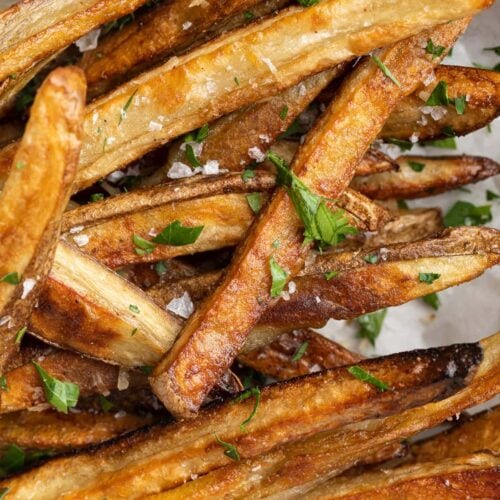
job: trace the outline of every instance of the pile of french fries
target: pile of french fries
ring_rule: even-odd
[[[500,164],[486,157],[386,155],[387,144],[406,150],[415,142],[446,141],[485,127],[500,114],[500,74],[495,70],[440,65],[476,14],[492,5],[493,0],[192,0],[83,0],[24,0],[0,13],[0,499],[107,498],[378,498],[497,498],[500,475],[499,406],[470,417],[467,410],[500,394],[500,332],[476,342],[367,358],[313,331],[331,319],[380,321],[369,340],[374,343],[387,308],[421,298],[437,310],[439,291],[473,280],[500,262],[500,231],[485,226],[491,219],[490,207],[458,202],[444,218],[439,208],[408,209],[404,201],[453,190],[500,174]],[[422,440],[418,434],[431,428],[434,435]]]

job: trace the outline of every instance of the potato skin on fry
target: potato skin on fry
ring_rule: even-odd
[[[242,458],[255,457],[287,442],[291,443],[320,431],[333,430],[350,423],[387,415],[433,401],[440,401],[446,409],[446,395],[464,392],[460,390],[483,365],[483,351],[479,344],[465,344],[440,348],[401,353],[359,363],[363,368],[390,385],[395,390],[383,392],[354,378],[344,367],[330,370],[262,389],[259,412],[243,434],[239,428],[241,421],[247,417],[253,406],[252,399],[236,404],[229,403],[215,408],[202,410],[196,420],[189,420],[166,426],[156,426],[147,431],[136,433],[115,443],[75,457],[56,459],[41,467],[11,479],[8,484],[11,494],[26,498],[31,495],[36,484],[44,484],[43,489],[37,488],[37,498],[51,498],[65,493],[74,498],[101,494],[104,490],[132,498],[174,487],[190,479],[192,474],[202,474],[231,463],[215,440],[213,433],[236,446]],[[450,378],[447,366],[452,361],[457,364],[454,376]],[[492,390],[486,385],[482,391],[483,397]],[[476,396],[480,400],[480,390]]]
[[[4,282],[0,284],[0,313],[3,317],[12,318],[0,326],[0,375],[4,370],[19,346],[13,341],[17,331],[26,326],[33,305],[52,263],[53,254],[59,233],[61,217],[69,198],[75,176],[81,142],[82,124],[86,86],[81,70],[69,67],[57,69],[50,73],[38,91],[22,141],[13,158],[11,171],[0,195],[0,276],[16,272],[21,282],[17,286]]]

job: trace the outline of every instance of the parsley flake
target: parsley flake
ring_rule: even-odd
[[[441,304],[437,293],[432,293],[422,297],[423,302],[430,306],[431,307],[435,310],[438,310]]]
[[[288,115],[289,109],[287,105],[284,105],[281,109],[279,115],[279,116],[281,120],[285,120]]]
[[[327,281],[331,280],[332,279],[338,275],[340,273],[337,271],[329,271],[331,272],[326,272],[324,275]]]
[[[20,283],[20,278],[17,272],[13,272],[5,275],[1,278],[0,277],[0,282],[10,283],[8,284],[16,285]]]
[[[382,329],[383,323],[387,313],[387,309],[381,309],[381,310],[371,313],[360,316],[356,320],[360,326],[358,333],[358,337],[368,339],[370,343],[374,346],[375,342],[379,335]]]
[[[106,397],[101,394],[99,394],[99,403],[101,408],[104,413],[108,413],[114,406],[115,405],[106,398]]]
[[[176,220],[170,224],[159,234],[153,238],[153,242],[165,245],[182,246],[195,243],[205,226],[199,226],[191,227],[183,226],[179,220]]]
[[[146,365],[138,367],[139,370],[146,375],[150,375],[153,373],[154,367],[149,365]]]
[[[26,325],[25,327],[21,328],[16,334],[15,338],[15,342],[16,344],[20,344],[24,336],[28,329]]]
[[[214,433],[214,435],[218,444],[222,446],[224,449],[224,455],[235,461],[240,461],[240,456],[237,450],[237,448],[233,445],[220,439],[216,433]]]
[[[412,149],[414,144],[410,141],[392,138],[388,138],[384,140],[384,142],[395,145],[399,147],[401,151],[408,151]]]
[[[248,22],[249,21],[253,20],[255,16],[254,15],[252,12],[247,10],[243,14],[244,20]]]
[[[138,89],[135,89],[126,102],[124,106],[120,112],[120,116],[118,124],[120,125],[122,121],[126,116],[129,108],[131,104],[134,97],[138,91]]]
[[[247,183],[250,179],[254,178],[256,174],[255,173],[252,169],[245,169],[243,172],[241,177],[244,182]]]
[[[132,240],[136,248],[134,249],[135,253],[142,256],[153,252],[156,246],[151,242],[147,240],[136,234],[132,235]]]
[[[234,79],[235,84],[238,86],[240,86],[240,83],[238,77],[235,76]]]
[[[491,207],[490,205],[478,206],[466,201],[457,201],[451,208],[445,216],[443,221],[446,227],[469,226],[475,226],[485,224],[492,220]]]
[[[79,398],[79,388],[76,384],[61,381],[51,376],[39,365],[33,361],[33,364],[42,382],[46,400],[56,409],[66,414],[68,413],[68,409],[76,406]]]
[[[158,276],[160,276],[160,277],[166,273],[168,269],[166,263],[163,261],[159,261],[154,264],[154,269]]]
[[[16,162],[15,167],[17,170],[21,170],[25,168],[26,167],[26,163],[23,161],[21,160]]]
[[[405,200],[401,199],[397,201],[398,208],[401,209],[409,209],[409,205],[408,204]]]
[[[422,272],[418,274],[419,282],[430,284],[431,284],[435,281],[440,278],[441,275],[437,273],[422,273]]]
[[[433,55],[432,59],[436,58],[441,56],[445,50],[445,46],[435,45],[432,40],[433,39],[428,39],[427,45],[426,48],[426,53]]]
[[[438,83],[427,100],[425,104],[428,106],[445,106],[449,104],[450,100],[448,96],[448,86],[447,82],[443,81],[439,81]]]
[[[131,304],[129,306],[129,310],[133,312],[134,313],[139,314],[140,312],[140,310],[137,305]]]
[[[297,1],[301,6],[305,7],[309,7],[314,5],[318,3],[320,1],[318,0],[297,0]]]
[[[185,155],[192,168],[201,167],[201,163],[200,162],[197,158],[194,152],[194,150],[191,144],[186,144],[185,149]]]
[[[15,472],[21,471],[25,464],[26,455],[23,449],[12,443],[5,451],[0,459],[0,478],[5,477]]]
[[[462,115],[465,113],[466,105],[466,96],[461,96],[454,99],[454,103],[456,111],[458,115]]]
[[[456,141],[454,137],[448,137],[443,139],[439,139],[428,141],[426,141],[422,144],[425,146],[429,146],[446,149],[457,149],[457,146]]]
[[[357,365],[353,365],[347,369],[349,373],[359,380],[370,384],[374,386],[379,390],[383,392],[390,389],[389,385],[375,377],[368,372],[364,370],[364,369]]]
[[[396,78],[385,64],[375,55],[371,55],[372,60],[375,62],[385,76],[387,77],[395,84],[400,88],[402,88],[401,84]]]
[[[486,198],[488,201],[499,200],[500,200],[500,195],[490,190],[487,190],[486,193]]]
[[[298,361],[306,354],[309,344],[307,341],[300,345],[293,355],[291,359],[294,363]]]
[[[254,396],[255,400],[254,405],[252,410],[250,414],[240,425],[240,430],[244,431],[249,422],[252,420],[256,413],[260,404],[261,394],[261,390],[257,387],[253,387],[243,392],[235,398],[234,403],[242,402]]]
[[[371,264],[377,264],[379,260],[379,255],[376,253],[372,253],[365,255],[363,258],[364,261]]]
[[[8,387],[7,380],[5,375],[4,375],[0,377],[0,389],[7,392],[8,391]]]
[[[493,51],[496,55],[500,56],[500,46],[496,46],[498,47],[492,47],[482,49],[485,51]]]
[[[104,198],[104,194],[100,193],[95,193],[90,196],[90,200],[93,202],[102,201]]]
[[[258,214],[262,207],[262,198],[261,193],[255,192],[257,193],[251,193],[246,195],[247,202],[251,209],[255,214]]]
[[[425,164],[423,163],[411,161],[407,161],[408,164],[411,169],[416,172],[422,172],[425,167]]]
[[[280,267],[272,256],[269,261],[272,280],[271,288],[270,293],[271,297],[276,297],[280,295],[284,288],[288,276],[287,272]]]

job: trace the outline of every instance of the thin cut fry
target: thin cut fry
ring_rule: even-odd
[[[323,326],[329,318],[348,319],[385,307],[397,305],[475,278],[500,261],[499,233],[493,229],[467,227],[448,230],[441,236],[420,242],[384,247],[385,262],[380,257],[377,264],[370,264],[362,258],[372,253],[381,256],[379,250],[365,249],[320,257],[309,265],[303,276],[294,279],[298,290],[287,301],[281,299],[269,310],[247,340],[245,351],[251,350],[270,342],[278,335],[292,329]],[[128,367],[154,365],[166,351],[181,328],[181,321],[166,312],[158,318],[148,317],[149,330],[142,329],[134,323],[126,304],[135,302],[141,311],[146,310],[120,278],[75,250],[65,256],[59,257],[59,252],[37,309],[32,314],[30,329],[48,342]],[[173,298],[180,297],[187,288],[167,285],[152,288],[147,294],[162,308]],[[204,286],[195,279],[191,289],[200,289],[199,299],[220,281],[220,273],[212,273]],[[419,282],[418,273],[431,271],[442,275],[431,284]],[[91,287],[93,276],[102,276],[102,285],[97,289]],[[125,303],[122,312],[114,308],[117,295]],[[340,271],[334,279],[326,281],[325,272]],[[119,292],[115,291],[114,280],[120,284]],[[80,319],[76,330],[73,317]],[[138,334],[130,336],[134,328],[138,328]],[[68,336],[66,331],[75,331],[76,335]],[[375,283],[373,287],[367,288],[365,283]]]
[[[17,332],[25,326],[43,281],[50,268],[54,249],[59,232],[61,215],[68,201],[73,183],[80,146],[81,127],[85,97],[85,84],[81,70],[66,68],[56,70],[48,76],[38,93],[25,134],[13,159],[11,172],[0,195],[0,254],[2,258],[0,265],[0,311],[2,318],[0,329],[0,374],[19,347],[14,341]]]
[[[433,427],[469,407],[487,400],[497,394],[500,387],[499,363],[500,333],[481,341],[483,358],[477,370],[469,375],[465,388],[450,397],[380,419],[364,421],[327,432],[322,432],[304,440],[284,445],[261,456],[228,465],[162,494],[162,499],[223,497],[236,498],[285,498],[308,495],[310,491],[330,478],[359,463],[380,447],[411,436],[422,430]]]
[[[468,156],[452,156],[434,157],[406,156],[398,158],[399,170],[395,171],[379,173],[363,177],[355,177],[351,183],[352,188],[373,199],[386,200],[391,198],[404,199],[418,198],[432,195],[460,187],[467,184],[480,181],[500,173],[500,164],[487,158]]]
[[[352,364],[361,360],[362,356],[352,352],[334,342],[311,330],[296,330],[292,332],[283,334],[274,342],[266,346],[238,356],[238,361],[269,377],[279,380],[284,380],[326,369]],[[297,356],[305,345],[305,350],[296,361],[293,356]]]
[[[145,0],[130,0],[126,2],[119,0],[82,0],[78,2],[68,2],[64,0],[57,0],[49,2],[43,2],[35,0],[31,0],[15,4],[8,9],[0,12],[0,81],[8,77],[23,72],[40,61],[68,45],[93,29],[105,23],[128,13],[145,3]]]
[[[33,412],[26,411],[7,415],[0,415],[0,448],[14,444],[22,448],[57,451],[69,451],[101,443],[140,428],[152,424],[152,416],[140,416],[129,413],[116,417],[116,410],[109,413],[99,413],[83,412],[64,414],[53,411]]]
[[[156,261],[235,245],[241,241],[255,216],[248,203],[247,193],[262,192],[261,201],[263,206],[269,197],[268,193],[276,184],[274,174],[256,171],[255,177],[246,183],[239,174],[228,174],[216,177],[197,177],[120,195],[73,210],[64,215],[63,225],[67,240],[77,242],[84,238],[86,242],[82,250],[113,269],[128,264]],[[337,205],[346,211],[352,223],[362,230],[376,231],[392,217],[387,211],[358,193],[348,190],[337,200]],[[188,226],[204,226],[203,231],[193,244],[180,246],[156,245],[154,251],[147,253],[137,253],[133,239],[134,233],[150,241],[152,234],[158,233],[176,219]]]
[[[228,2],[217,0],[210,0],[202,2],[188,3],[184,0],[175,0],[161,4],[146,14],[135,19],[121,30],[111,34],[102,40],[96,50],[84,54],[81,63],[87,78],[91,96],[98,95],[131,78],[170,56],[177,55],[192,44],[214,37],[218,30],[214,33],[213,25],[217,23],[225,25],[229,16],[238,16],[240,26],[246,23],[243,11],[251,8],[253,16],[260,17],[276,10],[289,2],[282,0],[265,1],[259,0],[239,0]]]
[[[304,245],[300,219],[286,190],[280,187],[247,234],[230,266],[222,283],[187,322],[173,347],[156,368],[151,379],[153,391],[176,418],[193,416],[202,403],[209,388],[213,386],[241,349],[249,332],[270,303],[271,275],[269,264],[271,257],[291,278],[301,269],[309,246]],[[439,61],[428,57],[421,47],[430,36],[444,46],[449,47],[469,24],[467,19],[442,26],[407,39],[381,51],[379,62],[388,66],[397,79],[398,85],[385,75],[374,61],[367,59],[356,67],[351,76],[344,82],[335,99],[309,134],[304,144],[297,153],[291,167],[300,180],[319,195],[335,199],[343,193],[354,175],[356,166],[380,131],[385,121],[402,97],[413,92],[418,84]],[[280,241],[278,248],[272,247],[276,239]],[[195,372],[188,367],[197,366]]]
[[[69,499],[96,496],[112,490],[114,496],[133,498],[175,487],[192,478],[228,464],[230,460],[213,435],[235,446],[243,459],[255,457],[285,443],[291,443],[321,431],[332,431],[348,424],[410,408],[436,400],[442,409],[433,413],[427,420],[448,417],[450,408],[461,402],[463,406],[486,399],[498,385],[498,372],[491,373],[498,365],[498,336],[483,344],[467,344],[408,352],[362,362],[358,365],[394,389],[382,393],[372,385],[356,379],[343,367],[326,371],[262,389],[258,412],[243,433],[239,424],[249,415],[254,403],[248,399],[237,404],[231,403],[202,411],[196,419],[165,426],[157,426],[94,451],[67,458],[56,459],[43,466],[2,483],[14,497],[29,498],[36,492],[37,499],[52,498],[65,494]],[[377,438],[379,442],[391,443],[402,437],[400,432],[393,438],[388,431]],[[368,440],[360,440],[355,449],[371,446]],[[455,362],[456,370],[451,378],[448,365]],[[417,424],[423,429],[428,423],[423,417]],[[346,460],[344,454],[335,453],[336,460]],[[426,412],[426,406],[413,411]],[[403,419],[404,413],[393,417]],[[450,392],[457,395],[446,399]],[[470,387],[476,389],[471,395]]]

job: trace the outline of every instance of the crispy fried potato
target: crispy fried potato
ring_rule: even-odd
[[[403,498],[465,498],[469,497],[482,498],[495,498],[498,491],[498,482],[500,478],[500,457],[487,453],[477,453],[477,454],[443,460],[442,462],[432,462],[401,466],[393,469],[362,473],[358,476],[334,478],[306,495],[309,499],[386,499],[395,500]]]
[[[14,140],[22,136],[24,125],[19,121],[10,121],[6,122],[0,122],[0,148],[8,144]],[[0,190],[3,186],[4,177],[6,178],[10,169],[10,163],[6,168],[5,172],[1,169],[5,168],[0,164]]]
[[[268,199],[268,193],[275,185],[275,176],[269,173],[257,172],[255,177],[246,183],[239,174],[227,174],[215,177],[200,176],[112,197],[106,200],[83,206],[65,214],[62,225],[68,241],[78,241],[83,237],[89,241],[81,249],[106,265],[115,268],[130,264],[156,261],[235,245],[241,241],[255,216],[247,201],[247,193],[262,192],[262,204]],[[361,229],[373,231],[378,229],[392,217],[387,211],[358,193],[348,190],[337,200],[337,206],[347,211],[352,223]],[[205,227],[194,244],[179,246],[157,245],[153,252],[138,254],[132,238],[135,233],[146,239],[151,239],[151,234],[159,232],[174,220],[180,220],[184,225]],[[73,234],[74,228],[81,229]]]
[[[271,302],[271,272],[269,263],[272,256],[290,280],[302,268],[309,246],[304,244],[300,219],[286,190],[279,188],[253,225],[239,248],[223,280],[217,289],[189,319],[172,348],[155,369],[150,381],[153,391],[175,417],[187,417],[195,415],[209,389],[213,386],[241,349],[249,333]],[[422,45],[430,36],[444,46],[449,47],[469,24],[467,19],[438,27],[407,39],[381,51],[379,60],[395,74],[398,86],[385,75],[370,57],[360,63],[342,85],[337,95],[298,150],[291,167],[302,182],[318,194],[331,199],[337,199],[348,186],[355,172],[356,166],[380,131],[385,121],[400,99],[414,91],[419,81],[438,63],[438,59],[431,60],[422,50]],[[272,247],[276,240],[281,241],[277,249]],[[188,368],[194,365],[199,368],[196,372]]]
[[[37,308],[33,311],[30,321],[30,330],[45,341],[85,353],[99,353],[96,357],[126,367],[153,365],[163,353],[170,348],[180,327],[180,322],[152,302],[143,292],[100,264],[64,243],[60,243],[56,250],[53,266],[48,278],[46,286],[40,296]]]
[[[379,173],[363,177],[355,177],[351,183],[351,187],[371,198],[384,200],[392,198],[407,199],[429,196],[460,187],[469,183],[477,182],[500,173],[500,164],[492,160],[482,157],[477,157],[465,156],[422,157],[416,156],[403,156],[398,159],[399,170],[395,171]]]
[[[268,345],[238,356],[238,361],[255,370],[277,380],[284,380],[326,369],[352,364],[361,360],[362,356],[352,352],[338,344],[311,330],[293,330],[295,331],[283,334],[275,341]],[[307,344],[305,353],[296,361],[292,358],[304,344]]]
[[[59,232],[61,216],[68,201],[72,187],[81,143],[81,127],[85,97],[85,84],[81,70],[74,68],[61,68],[51,73],[40,88],[23,138],[13,160],[13,167],[0,195],[0,254],[2,258],[0,265],[0,313],[3,319],[0,328],[0,374],[19,347],[14,341],[17,332],[25,326],[44,279],[50,268],[54,249]],[[15,272],[13,282],[7,282],[3,277]]]
[[[384,126],[381,137],[402,139],[406,140],[414,134],[420,140],[424,140],[442,137],[445,129],[451,127],[456,135],[464,135],[487,125],[500,114],[500,76],[498,72],[478,69],[448,66],[438,66],[435,71],[435,80],[401,102]],[[458,115],[453,105],[446,107],[446,114],[438,120],[433,120],[429,114],[424,114],[425,102],[439,81],[445,81],[448,85],[448,94],[451,99],[463,96],[468,96],[466,110],[463,115]]]
[[[411,446],[411,451],[412,461],[419,462],[428,462],[432,461],[437,462],[443,459],[465,455],[479,451],[486,450],[496,453],[500,452],[500,437],[498,432],[500,421],[500,407],[498,406],[493,409],[485,411],[472,417],[466,418],[448,431],[441,433],[426,440],[416,443]]]
[[[214,37],[232,21],[226,19],[231,16],[237,17],[236,27],[247,23],[243,11],[251,8],[254,16],[259,17],[271,13],[287,4],[287,0],[274,0],[263,2],[259,0],[240,0],[228,2],[213,0],[188,4],[183,0],[176,0],[163,3],[145,14],[136,18],[121,30],[113,33],[103,39],[95,50],[87,52],[82,58],[81,65],[85,72],[88,82],[90,95],[94,96],[110,90],[118,84],[142,72],[170,56],[177,55],[188,47]]]
[[[143,0],[130,0],[126,2],[119,0],[82,0],[78,2],[67,2],[63,0],[57,0],[49,2],[43,2],[36,0],[30,0],[13,5],[0,13],[0,80],[24,71],[73,42],[86,33],[105,23],[128,13],[146,2]]]
[[[232,463],[163,493],[160,497],[167,499],[220,497],[239,498],[286,498],[306,495],[309,499],[309,492],[330,478],[363,461],[378,449],[434,426],[475,404],[483,402],[497,394],[500,387],[499,363],[500,345],[500,332],[480,343],[483,349],[483,358],[477,370],[470,373],[465,388],[450,396],[382,419],[367,420],[331,431],[321,432],[301,441],[288,443],[258,457],[245,459],[238,463]],[[158,486],[165,490],[169,489],[158,482]],[[231,439],[232,443],[241,444],[237,439]],[[304,399],[298,396],[303,404]]]
[[[459,411],[464,407],[488,398],[498,386],[498,345],[499,335],[481,343],[456,345],[442,348],[414,351],[360,362],[362,368],[387,383],[393,390],[381,392],[372,385],[356,379],[343,367],[326,371],[262,389],[259,409],[244,433],[238,425],[252,412],[254,401],[248,399],[237,404],[230,403],[200,412],[198,418],[170,425],[153,427],[147,432],[137,433],[108,446],[73,457],[56,459],[40,467],[2,483],[13,497],[28,498],[36,491],[37,498],[52,498],[65,494],[69,498],[100,495],[105,491],[117,497],[123,495],[134,498],[177,486],[189,479],[231,463],[214,436],[235,446],[243,459],[250,459],[287,443],[294,449],[296,441],[319,432],[332,431],[348,424],[386,415],[404,421],[405,414],[418,412],[431,415],[411,423],[418,430],[452,414],[449,409]],[[399,429],[377,433],[378,444],[357,437],[356,451],[398,441],[403,431],[408,435],[414,432],[408,424]],[[353,449],[348,453],[329,453],[330,460],[352,462]],[[393,413],[431,402],[436,411],[424,407],[397,415]],[[310,471],[308,466],[300,475],[295,467],[294,479],[299,480]],[[451,378],[448,365],[455,362],[456,369]],[[381,426],[384,420],[372,421]]]
[[[473,14],[490,5],[493,0],[455,0],[452,9],[438,0],[404,0],[395,5],[392,0],[363,0],[362,4],[354,4],[347,0],[325,0],[309,8],[292,7],[275,16],[232,32],[182,57],[172,58],[162,66],[143,74],[96,101],[88,107],[84,124],[84,137],[75,190],[83,189],[103,177],[178,136],[239,108],[275,94],[296,84],[307,77],[381,46],[397,41],[434,25]],[[311,37],[311,32],[319,30],[321,35]],[[234,76],[238,77],[240,85],[235,85]],[[227,66],[232,66],[232,71],[228,75]]]
[[[97,413],[83,412],[64,414],[53,411],[32,412],[25,411],[0,416],[0,448],[13,444],[23,448],[57,451],[69,451],[101,443],[140,428],[152,424],[152,416],[139,416],[128,413],[116,419],[115,413]]]

